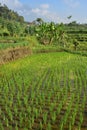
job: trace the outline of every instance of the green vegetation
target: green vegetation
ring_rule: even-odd
[[[32,44],[34,43],[35,47],[37,45],[42,45],[49,46],[47,45],[53,46],[55,45],[56,47],[59,46],[59,49],[61,47],[65,49],[68,49],[76,51],[87,51],[87,34],[86,36],[87,30],[87,24],[79,24],[75,22],[77,21],[72,21],[71,23],[67,24],[60,23],[60,24],[52,22],[48,22],[50,23],[44,21],[40,18],[38,18],[34,21],[30,23],[29,22],[25,22],[23,17],[18,15],[17,12],[15,12],[11,10],[5,5],[0,5],[0,48],[7,48],[12,46],[13,47],[14,47],[22,42],[25,45],[23,46],[27,46],[28,40],[30,40]],[[5,45],[6,43],[10,43],[9,45]],[[69,19],[73,16],[69,16],[68,19]],[[33,37],[33,43],[32,41],[32,36]],[[37,40],[38,40],[38,44],[37,44]]]
[[[10,9],[5,5],[1,5],[0,3],[0,36],[6,36],[4,37],[11,36],[16,36],[20,35],[18,36],[23,35],[24,31],[23,33],[25,26],[25,24],[23,16],[19,16],[17,12],[15,12]]]
[[[24,22],[24,20],[23,16],[19,16],[19,14],[18,13],[13,11],[6,6],[5,4],[3,5],[2,6],[0,2],[0,17],[8,20],[13,20],[19,22]]]
[[[30,44],[27,42],[21,41],[23,42],[15,43],[17,44],[11,43],[3,43],[5,44],[1,43],[0,44],[0,50],[10,48],[20,47],[24,46],[28,46]]]
[[[61,130],[87,130],[87,33],[87,24],[77,24],[75,20],[68,24],[50,22],[46,22],[39,18],[34,21],[30,23],[29,22],[25,22],[23,17],[18,15],[18,13],[11,10],[5,5],[0,5],[0,130]],[[71,19],[72,16],[69,16],[68,19]],[[11,60],[13,62],[7,62]]]
[[[28,129],[32,130],[37,129],[54,130],[52,129],[61,130],[66,130],[64,129],[72,130],[79,129],[86,130],[87,126],[87,117],[85,112],[87,112],[87,57],[82,56],[63,52],[58,53],[54,52],[56,53],[47,53],[35,54],[31,56],[8,63],[0,66],[0,121],[0,128],[3,129],[10,129],[15,127],[15,129],[21,130]]]

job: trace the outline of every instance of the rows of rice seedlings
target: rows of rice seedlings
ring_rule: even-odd
[[[86,60],[84,57],[80,57],[68,56],[67,54],[67,59],[65,60],[63,56],[60,60],[55,54],[55,66],[51,66],[44,69],[40,72],[39,70],[38,78],[36,74],[32,77],[34,78],[30,78],[31,76],[27,69],[21,70],[16,73],[15,71],[11,72],[10,76],[6,75],[3,76],[0,81],[0,126],[1,130],[7,129],[8,130],[29,130],[55,130],[76,130],[74,129],[82,130],[80,129],[85,130],[87,127],[86,123],[87,119],[86,115],[87,109],[87,85]],[[34,72],[33,69],[32,72]]]

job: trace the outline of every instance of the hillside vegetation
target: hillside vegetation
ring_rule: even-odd
[[[75,22],[77,21],[72,21],[71,23],[67,24],[50,22],[46,22],[44,21],[40,18],[38,18],[30,23],[31,22],[26,22],[23,17],[24,16],[20,16],[17,12],[15,12],[10,9],[5,5],[0,5],[0,48],[1,52],[0,53],[0,57],[7,55],[7,51],[5,55],[2,51],[8,49],[8,54],[9,52],[9,48],[13,50],[13,51],[17,50],[17,51],[21,49],[14,49],[17,48],[27,48],[24,46],[31,48],[32,52],[45,52],[62,51],[76,51],[74,52],[81,51],[85,53],[86,53],[87,49],[87,24],[79,24]],[[11,59],[13,59],[14,58],[8,57]],[[20,52],[16,54],[20,55],[19,54]],[[14,53],[12,53],[12,57]],[[22,54],[22,56],[24,55],[26,54]],[[6,58],[7,57],[3,58],[6,59]],[[26,52],[25,50],[24,53]],[[5,53],[5,51],[3,52]]]

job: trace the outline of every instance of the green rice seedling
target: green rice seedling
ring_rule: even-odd
[[[42,107],[40,105],[39,112],[41,115],[42,113]]]
[[[24,97],[24,104],[27,108],[28,100],[28,96]]]
[[[2,122],[0,120],[0,130],[4,130],[4,128]]]
[[[12,98],[9,102],[9,107],[12,107],[13,101],[13,100]]]
[[[84,111],[85,105],[85,101],[83,99],[82,106],[82,111]]]
[[[49,112],[52,112],[54,107],[50,106],[49,110],[51,111]]]
[[[22,100],[18,99],[18,106],[21,107],[21,101]]]
[[[83,120],[83,115],[81,111],[80,116],[80,124],[82,124]]]
[[[40,122],[40,130],[44,129],[43,128],[43,125],[41,121]]]
[[[31,114],[31,107],[29,106],[28,105],[27,110],[28,114]]]
[[[86,102],[86,95],[84,93],[83,101],[85,105]]]
[[[45,94],[43,93],[42,92],[41,97],[41,98],[44,103],[45,98]]]
[[[38,104],[38,99],[36,97],[36,101],[35,102],[37,106]]]
[[[37,107],[36,109],[35,107],[34,112],[35,118],[37,118],[39,114],[38,111]]]
[[[78,126],[78,130],[81,130],[81,123],[79,121]]]
[[[18,126],[16,121],[15,130],[18,130]]]
[[[56,96],[58,101],[59,101],[60,97],[60,91],[59,94],[58,92]]]
[[[72,125],[70,121],[69,124],[69,130],[72,130]]]
[[[55,104],[53,103],[51,103],[50,108],[50,112],[52,112],[55,106]]]
[[[72,102],[70,102],[68,107],[67,112],[70,113],[72,105]]]
[[[57,113],[59,116],[61,109],[61,107],[59,105],[57,108]]]
[[[63,118],[64,126],[66,123],[69,115],[68,112],[66,112]]]
[[[16,117],[18,113],[18,110],[16,106],[14,106],[14,113]]]
[[[79,104],[80,97],[79,93],[77,96],[77,101]]]
[[[60,127],[59,125],[60,130],[63,130],[64,125],[63,120],[60,122]]]
[[[73,112],[72,119],[72,125],[74,125],[76,116],[76,113]]]
[[[26,120],[27,116],[27,113],[25,111],[23,119]]]
[[[6,117],[4,113],[2,115],[3,117],[4,122],[6,118]]]
[[[13,120],[13,116],[11,111],[10,110],[8,114],[11,121]]]
[[[31,119],[32,125],[34,122],[34,114]]]
[[[19,116],[20,122],[19,123],[20,127],[22,127],[23,121],[22,113],[20,113]]]
[[[28,130],[28,128],[24,128],[24,130]]]
[[[50,92],[47,100],[48,102],[49,103],[50,103],[51,97]]]
[[[46,130],[52,130],[51,124],[52,123],[48,122]]]
[[[46,111],[43,115],[43,121],[45,125],[47,121],[47,119],[48,113]]]
[[[31,120],[28,120],[28,128],[31,129],[32,128],[32,124]]]
[[[51,118],[53,123],[54,124],[56,120],[56,112],[52,112]]]
[[[6,122],[6,126],[9,127],[9,123],[7,117],[5,121]]]
[[[64,105],[67,100],[67,95],[64,95],[62,102]]]

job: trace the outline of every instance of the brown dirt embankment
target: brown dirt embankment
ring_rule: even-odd
[[[28,55],[31,55],[32,53],[32,49],[31,51],[30,47],[16,47],[18,48],[13,48],[0,51],[0,64],[3,64],[7,62],[15,60],[19,58],[24,57]]]

